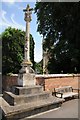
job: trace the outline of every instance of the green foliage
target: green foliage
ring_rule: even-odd
[[[42,59],[39,63],[35,63],[35,70],[36,74],[42,74],[43,72],[43,63]]]
[[[44,48],[42,49],[46,50],[48,47],[48,51],[50,55],[48,66],[48,69],[50,73],[62,73],[60,72],[67,73],[79,73],[80,71],[80,36],[80,12],[79,14],[80,8],[80,2],[74,3],[60,3],[62,2],[56,3],[50,3],[38,2],[40,3],[36,3],[35,12],[37,14],[38,30],[43,36],[45,41],[43,45]]]
[[[34,69],[35,62],[34,61],[34,47],[35,45],[34,40],[31,34],[30,35],[30,59],[33,65],[32,68]]]
[[[12,73],[18,73],[20,68],[21,68],[21,63],[23,59],[24,55],[23,57],[24,53],[24,44],[25,36],[25,32],[14,28],[8,27],[10,28],[8,28],[3,32],[1,36],[2,36],[2,70],[3,74]],[[30,35],[31,40],[32,38],[31,43],[33,47],[32,46],[31,50],[34,55],[34,51],[33,48],[34,48],[33,44],[34,42],[32,36]],[[33,63],[34,59],[34,58],[31,54],[31,56],[30,56]]]

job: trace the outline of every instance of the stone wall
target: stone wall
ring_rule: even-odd
[[[37,85],[42,85],[46,91],[51,90],[51,91],[56,87],[67,86],[68,85],[73,87],[74,88],[78,88],[80,84],[79,85],[80,81],[80,74],[54,74],[50,75],[36,75],[35,80]],[[10,91],[10,88],[14,85],[18,85],[17,81],[18,75],[14,75],[10,76],[3,76],[2,85],[3,87],[3,91],[4,90]]]

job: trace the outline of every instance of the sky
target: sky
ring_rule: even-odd
[[[2,0],[0,3],[0,9],[1,7],[0,14],[1,14],[0,21],[0,34],[7,28],[10,26],[13,28],[20,29],[25,31],[26,27],[26,22],[24,20],[24,14],[23,9],[25,9],[28,3],[32,9],[33,8],[35,7],[35,2],[36,4],[35,0],[24,0],[26,2],[22,2],[24,1],[22,0],[17,0],[17,3],[16,0]],[[30,35],[31,33],[34,39],[35,44],[34,55],[34,59],[37,63],[38,62],[42,59],[42,37],[39,33],[38,31],[37,33],[37,18],[36,13],[35,15],[33,10],[32,15],[32,21],[30,23]]]

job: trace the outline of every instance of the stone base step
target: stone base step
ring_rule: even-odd
[[[28,117],[35,114],[46,111],[52,109],[56,108],[61,106],[61,105],[64,100],[64,99],[54,97],[50,97],[50,98],[40,101],[36,101],[31,103],[27,103],[26,105],[26,103],[21,105],[15,106],[11,106],[7,107],[9,106],[6,107],[6,105],[2,107],[3,111],[3,116],[8,120],[15,120],[22,119],[26,117]]]
[[[23,95],[16,95],[10,92],[6,92],[6,90],[3,95],[4,99],[11,105],[19,105],[20,103],[20,105],[24,103],[28,103],[31,102],[29,103],[33,102],[37,101],[36,102],[41,100],[48,99],[50,96],[51,98],[51,93],[49,92],[44,91],[40,93],[33,94]]]
[[[15,94],[18,95],[28,94],[32,94],[39,93],[43,91],[43,87],[41,86],[31,86],[27,87],[15,87]]]

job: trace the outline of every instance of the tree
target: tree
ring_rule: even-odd
[[[73,73],[80,72],[80,39],[79,41],[80,35],[80,13],[79,15],[80,7],[80,2],[74,3],[61,3],[63,2],[55,3],[50,3],[38,2],[40,3],[36,3],[35,10],[35,12],[37,15],[38,30],[43,36],[45,41],[44,44],[43,48],[45,51],[47,47],[50,55],[48,67],[49,72],[52,73],[62,73],[60,72],[67,73]]]
[[[35,63],[35,70],[36,74],[42,74],[43,72],[43,60],[39,61],[41,62]]]
[[[33,38],[31,34],[30,35],[30,59],[33,65],[32,66],[33,69],[35,69],[35,65],[34,58],[34,49],[35,43]]]
[[[24,56],[23,53],[24,55],[24,44],[25,36],[25,32],[14,28],[8,27],[10,28],[8,28],[3,32],[1,36],[2,36],[2,70],[3,74],[12,73],[18,73],[20,68],[21,68],[21,64]],[[30,35],[31,45],[30,43],[31,48],[30,52],[33,53],[30,57],[32,62],[34,62],[34,56],[33,58],[34,52],[34,41],[32,35]]]

